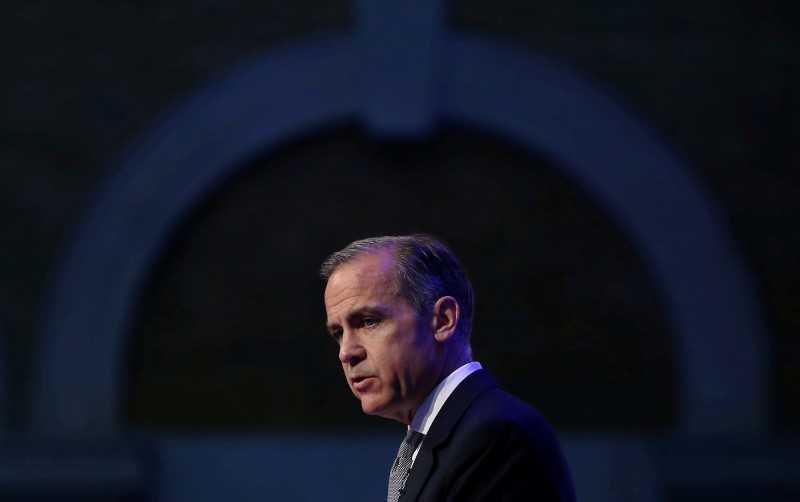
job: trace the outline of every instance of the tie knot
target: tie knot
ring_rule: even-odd
[[[412,429],[409,429],[405,438],[403,444],[412,450],[412,452],[417,448],[424,438],[425,435],[419,432]]]

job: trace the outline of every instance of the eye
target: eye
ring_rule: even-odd
[[[329,332],[330,336],[337,342],[341,341],[343,334],[342,330],[334,330]]]
[[[376,319],[367,317],[363,319],[363,325],[368,328],[372,327],[378,324]]]

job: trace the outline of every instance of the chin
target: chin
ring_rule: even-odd
[[[362,403],[362,409],[365,414],[370,415],[374,415],[381,416],[381,409],[380,407],[372,406],[363,402]]]
[[[363,412],[368,415],[386,417],[386,407],[385,403],[375,402],[371,400],[364,398],[361,402]]]

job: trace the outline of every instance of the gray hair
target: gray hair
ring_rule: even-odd
[[[323,262],[320,271],[322,277],[327,281],[336,269],[362,255],[384,250],[392,251],[394,264],[393,279],[395,292],[409,301],[419,317],[429,313],[438,299],[444,296],[452,296],[458,302],[460,309],[459,321],[456,330],[466,342],[470,338],[474,305],[474,295],[472,286],[466,274],[453,253],[441,239],[427,234],[414,234],[405,236],[387,236],[367,238],[353,242],[341,250],[334,253]]]

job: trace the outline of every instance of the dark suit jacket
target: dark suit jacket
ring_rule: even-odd
[[[522,501],[575,501],[575,495],[571,476],[556,437],[544,418],[531,407],[501,389],[486,370],[477,370],[461,382],[447,400],[432,424],[421,446],[408,478],[400,502]]]

